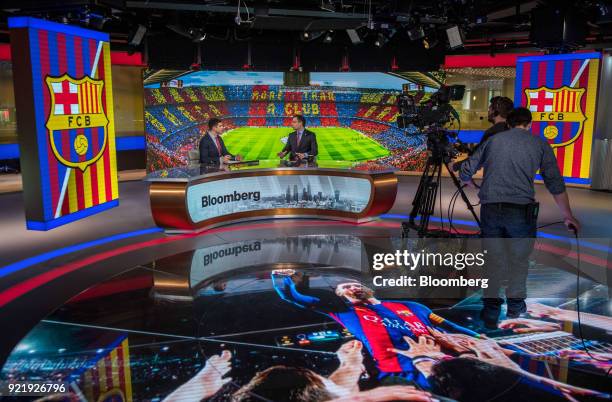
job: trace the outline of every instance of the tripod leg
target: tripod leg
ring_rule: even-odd
[[[459,180],[454,172],[449,167],[447,162],[444,162],[446,168],[454,184],[458,190],[460,195],[466,206],[472,215],[476,223],[477,223],[480,229],[481,226],[480,221],[470,201],[465,193]]]
[[[431,156],[427,160],[426,165],[420,179],[419,184],[412,203],[412,209],[410,213],[409,220],[409,225],[414,226],[416,216],[419,214],[422,203],[422,199],[424,195],[424,191],[429,185],[432,179],[433,175],[430,171],[434,165]]]
[[[441,170],[441,164],[434,162],[430,177],[425,188],[420,210],[420,220],[418,233],[420,237],[424,237],[427,234],[430,218],[434,214],[434,210],[437,196],[438,188],[440,184]]]
[[[410,228],[415,228],[415,220],[419,212],[420,208],[422,204],[422,198],[424,193],[424,189],[428,187],[428,184],[431,180],[430,171],[432,164],[431,157],[427,159],[427,161],[424,170],[422,174],[414,197],[412,203],[412,208],[410,213],[408,222],[402,222],[402,238],[408,238]]]
[[[410,228],[416,229],[419,236],[423,237],[427,234],[429,221],[432,214],[433,214],[435,205],[438,188],[440,184],[441,168],[441,160],[430,156],[427,161],[424,171],[422,175],[414,198],[412,204],[413,205],[408,222],[402,222],[402,237],[408,237],[408,233]],[[415,224],[415,219],[420,214],[420,221],[418,225]]]

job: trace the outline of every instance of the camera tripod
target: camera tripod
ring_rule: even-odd
[[[419,237],[460,237],[456,235],[453,235],[450,231],[432,230],[428,228],[431,216],[434,215],[436,199],[441,186],[441,180],[442,166],[445,166],[464,203],[480,228],[480,221],[472,205],[466,195],[459,180],[456,175],[449,166],[451,155],[438,142],[430,141],[429,144],[433,145],[431,149],[431,153],[427,160],[425,168],[420,180],[415,196],[412,203],[412,208],[408,222],[402,222],[402,237],[407,238],[410,229],[416,230]],[[418,225],[415,221],[420,214]]]

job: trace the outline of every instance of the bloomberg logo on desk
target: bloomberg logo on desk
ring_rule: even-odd
[[[368,205],[372,191],[370,182],[367,178],[306,174],[294,174],[228,178],[221,181],[213,181],[196,184],[188,187],[187,192],[187,204],[189,215],[194,223],[231,214],[250,211],[280,209],[287,209],[314,210],[328,210],[358,214],[364,211]]]
[[[216,205],[231,202],[235,202],[251,200],[251,199],[256,202],[260,200],[262,194],[258,191],[254,192],[239,192],[234,190],[233,193],[217,196],[212,196],[208,195],[202,196],[202,208],[206,208],[210,205]]]

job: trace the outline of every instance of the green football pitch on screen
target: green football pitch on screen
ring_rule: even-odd
[[[390,154],[388,150],[372,139],[353,129],[341,127],[325,127],[321,128],[307,128],[316,134],[319,152],[317,160],[321,162],[325,161],[354,162],[379,159]],[[282,139],[294,130],[283,127],[274,128],[252,127],[241,127],[229,131],[223,135],[223,139],[229,151],[233,154],[241,154],[245,160],[269,160],[278,159],[277,153],[281,151],[284,146]]]

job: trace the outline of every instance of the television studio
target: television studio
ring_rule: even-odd
[[[439,1],[325,0],[5,0],[0,2],[0,400],[13,401],[127,402],[134,401],[210,402],[554,401],[587,402],[612,400],[612,6],[606,0],[443,0]]]

